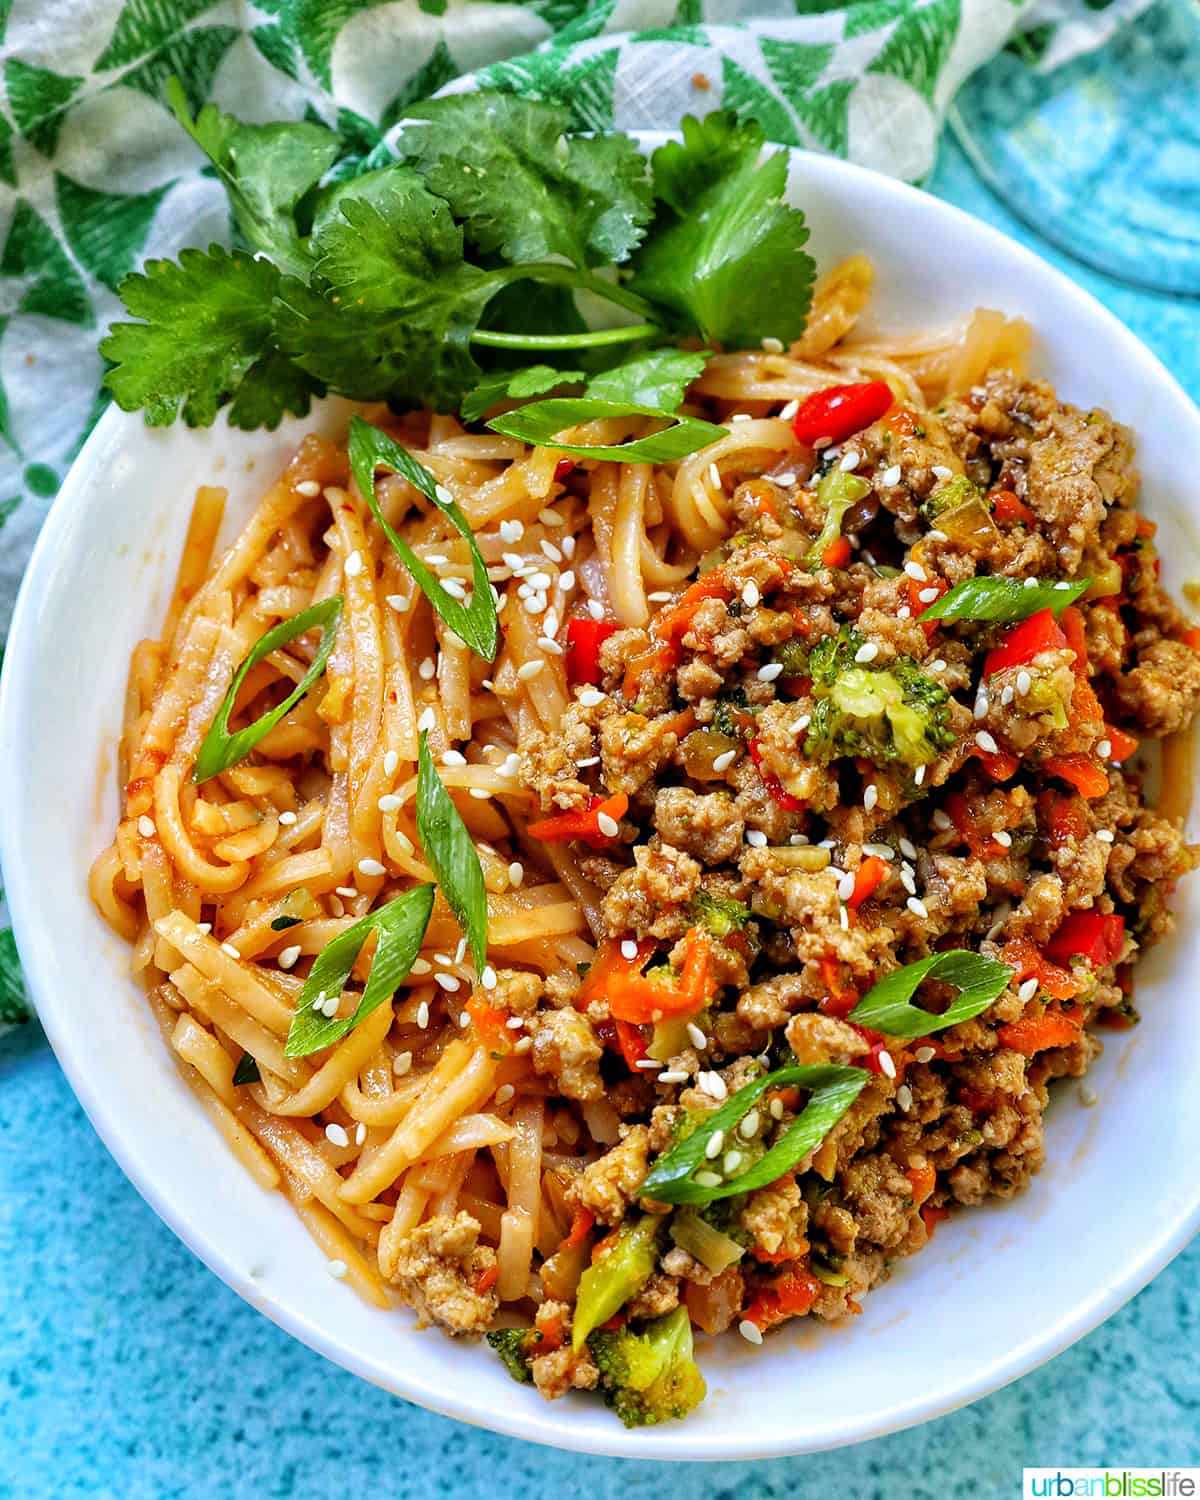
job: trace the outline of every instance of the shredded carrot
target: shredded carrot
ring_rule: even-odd
[[[851,543],[845,536],[837,536],[822,550],[821,559],[823,566],[830,568],[844,568],[849,561],[852,553]]]
[[[466,1003],[464,1008],[471,1019],[480,1038],[490,1051],[507,1053],[511,1051],[514,1044],[513,1033],[507,1028],[508,1012],[491,1004],[481,996],[475,994]]]
[[[889,867],[886,861],[876,856],[872,855],[864,859],[855,873],[854,889],[847,903],[849,907],[856,909],[869,898],[887,875]]]
[[[989,498],[992,502],[994,515],[997,521],[1030,525],[1035,521],[1034,514],[1012,490],[1000,490],[992,493]]]
[[[585,1207],[578,1207],[574,1211],[571,1227],[569,1232],[560,1244],[560,1248],[576,1248],[581,1246],[591,1232],[595,1222],[595,1215]]]
[[[920,1216],[925,1227],[928,1238],[932,1238],[937,1224],[949,1217],[949,1213],[947,1209],[931,1205],[925,1205],[920,1211]]]
[[[1023,1016],[1016,1021],[998,1028],[997,1036],[1003,1046],[1031,1057],[1042,1050],[1069,1045],[1078,1040],[1082,1031],[1082,1014],[1077,1011],[1047,1009],[1042,1014]]]
[[[474,1285],[475,1292],[481,1296],[486,1294],[496,1283],[499,1277],[499,1267],[494,1264],[483,1269],[476,1278]]]
[[[923,1204],[933,1191],[936,1184],[936,1170],[930,1163],[926,1163],[923,1167],[911,1168],[905,1174],[910,1182],[915,1206]]]
[[[1003,948],[1003,961],[1016,967],[1018,980],[1036,978],[1040,987],[1056,999],[1070,999],[1076,995],[1078,987],[1070,972],[1050,962],[1035,943],[1029,937],[1017,937],[1008,941]]]
[[[1047,774],[1060,778],[1076,788],[1086,800],[1095,800],[1107,794],[1109,784],[1107,775],[1102,766],[1092,757],[1084,754],[1067,754],[1050,757],[1041,764]]]

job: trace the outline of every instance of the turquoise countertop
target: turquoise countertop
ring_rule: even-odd
[[[315,1500],[319,1497],[483,1497],[502,1488],[507,1500],[584,1495],[599,1500],[666,1494],[673,1500],[769,1500],[785,1496],[912,1497],[1019,1495],[1023,1465],[1200,1465],[1200,1244],[1195,1244],[1120,1313],[1061,1357],[1004,1391],[924,1427],[841,1451],[790,1460],[674,1467],[563,1454],[477,1431],[416,1408],[356,1380],[293,1341],[224,1288],[153,1215],[108,1156],[75,1101],[38,1027],[32,1024],[0,1041],[0,1500],[70,1500],[75,1497]],[[1200,301],[1174,300],[1116,284],[1052,253],[987,194],[954,146],[947,144],[931,189],[1034,246],[1092,291],[1147,342],[1196,398],[1200,398]]]

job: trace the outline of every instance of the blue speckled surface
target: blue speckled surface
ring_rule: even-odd
[[[1024,1465],[1200,1464],[1200,1244],[1195,1244],[1122,1312],[1057,1360],[1001,1393],[924,1427],[836,1453],[750,1464],[662,1466],[561,1454],[476,1431],[419,1410],[356,1380],[289,1339],[227,1291],[158,1221],[117,1169],[83,1117],[36,1025],[0,1041],[0,1500],[68,1500],[77,1497],[315,1500],[368,1493],[394,1500],[440,1495],[486,1496],[502,1486],[508,1500],[588,1495],[591,1500],[669,1494],[673,1500],[772,1500],[778,1496],[924,1497],[1018,1495]],[[1131,325],[1200,399],[1200,302],[1173,301],[1109,282],[1048,254]],[[1043,250],[976,182],[956,149],[947,145],[932,189]]]

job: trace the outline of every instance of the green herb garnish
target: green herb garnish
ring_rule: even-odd
[[[416,824],[423,851],[453,912],[468,940],[477,973],[481,974],[486,964],[487,924],[486,888],[478,853],[458,811],[437,774],[428,747],[426,734],[422,730],[419,743]]]
[[[249,1052],[244,1052],[237,1065],[233,1074],[232,1080],[233,1086],[241,1086],[261,1081],[261,1073],[256,1059]]]
[[[1030,587],[1023,579],[1004,576],[981,576],[962,580],[922,612],[919,620],[968,620],[984,622],[1017,622],[1049,607],[1057,617],[1091,587],[1091,579],[1068,581],[1038,581]]]
[[[484,563],[466,519],[448,491],[398,443],[357,416],[351,420],[349,447],[350,463],[357,486],[392,547],[436,611],[471,650],[490,662],[495,657],[499,642],[499,626],[494,596]],[[394,530],[383,515],[375,493],[375,470],[381,467],[393,470],[419,490],[450,522],[467,543],[472,559],[473,593],[469,605],[451,596],[436,576]]]
[[[288,1057],[306,1056],[340,1040],[391,996],[409,973],[421,947],[434,903],[434,885],[427,883],[413,888],[361,919],[329,943],[317,958],[299,996],[284,1050]],[[340,996],[362,948],[373,932],[379,936],[368,980],[353,1016],[343,1019],[326,1017],[320,1007]]]
[[[656,407],[585,398],[552,398],[515,409],[491,420],[487,426],[493,430],[536,445],[552,447],[566,454],[603,461],[664,463],[674,461],[727,435],[727,429],[696,418],[677,417],[663,430],[644,437],[612,445],[581,445],[557,441],[557,434],[582,423],[600,418],[638,416],[669,418],[669,414]]]
[[[773,1070],[740,1089],[698,1126],[659,1158],[637,1191],[639,1196],[675,1204],[702,1204],[769,1185],[813,1152],[854,1101],[868,1080],[868,1073],[861,1068],[831,1065],[792,1065]],[[809,1091],[810,1097],[802,1112],[790,1123],[777,1141],[745,1170],[726,1175],[714,1169],[720,1164],[707,1162],[706,1146],[719,1130],[731,1141],[736,1140],[735,1127],[766,1092],[773,1088],[795,1086]]]
[[[223,772],[247,756],[298,703],[322,674],[334,644],[343,606],[342,596],[337,595],[312,606],[274,627],[257,642],[240,666],[200,748],[192,778],[198,785]],[[231,733],[228,724],[239,690],[251,669],[274,651],[306,632],[321,626],[322,636],[314,659],[300,682],[281,703],[241,730]]]
[[[924,1036],[975,1017],[990,1006],[1006,988],[1016,971],[1010,966],[968,950],[947,950],[906,965],[883,978],[868,991],[848,1017],[852,1022],[896,1037],[913,1038]],[[932,977],[956,988],[960,993],[942,1014],[933,1014],[911,1002],[921,983]]]

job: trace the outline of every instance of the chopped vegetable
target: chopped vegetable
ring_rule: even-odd
[[[818,483],[817,500],[823,514],[821,530],[808,552],[806,561],[811,569],[822,563],[827,550],[839,540],[842,524],[846,513],[853,505],[870,493],[870,484],[866,479],[836,467],[826,472]]]
[[[965,474],[957,474],[938,483],[921,506],[921,511],[928,519],[936,521],[940,526],[948,514],[972,502],[978,502],[982,496],[979,489]]]
[[[1014,974],[1011,967],[972,951],[956,949],[942,951],[893,971],[878,982],[865,994],[848,1018],[853,1022],[894,1037],[917,1038],[972,1018],[988,1008],[1007,987]],[[960,991],[943,1013],[934,1015],[911,1002],[921,984],[932,977]]]
[[[744,1086],[657,1160],[639,1189],[639,1195],[677,1204],[702,1204],[768,1185],[791,1169],[817,1147],[865,1087],[868,1074],[861,1068],[830,1065],[797,1065],[778,1068]],[[733,1173],[723,1175],[714,1169],[721,1163],[707,1161],[706,1146],[719,1131],[728,1136],[764,1094],[770,1090],[793,1084],[809,1092],[809,1101],[765,1153],[752,1162],[747,1159]]]
[[[1124,942],[1124,918],[1118,914],[1106,914],[1089,910],[1076,910],[1069,913],[1045,946],[1045,956],[1057,963],[1068,964],[1072,958],[1081,957],[1097,968],[1102,968],[1119,958]]]
[[[192,777],[193,784],[200,784],[229,769],[247,756],[298,703],[323,673],[334,645],[343,607],[342,596],[336,595],[310,607],[276,626],[261,637],[240,665],[200,747]],[[240,731],[230,732],[228,725],[242,685],[254,666],[295,638],[319,626],[322,630],[321,639],[313,659],[302,679],[280,703]]]
[[[1043,607],[1022,620],[1007,633],[1002,643],[989,652],[984,665],[984,678],[1004,670],[1028,664],[1044,651],[1066,649],[1067,643],[1066,636],[1048,607]],[[940,603],[951,597],[952,591]],[[1032,596],[1036,591],[1032,589],[1028,593]]]
[[[587,1343],[600,1372],[600,1383],[606,1400],[627,1427],[640,1427],[686,1416],[705,1396],[706,1386],[694,1357],[692,1327],[686,1308],[682,1306],[648,1324],[640,1334],[626,1328],[592,1333]]]
[[[763,784],[775,803],[785,811],[800,811],[804,809],[805,803],[786,790],[777,775],[768,768],[764,767],[760,740],[754,739],[749,742],[748,752]]]
[[[744,1247],[718,1229],[693,1210],[681,1210],[672,1217],[670,1233],[674,1243],[689,1254],[714,1275],[718,1274],[741,1259],[745,1252]]]
[[[921,614],[922,621],[937,619],[947,621],[957,620],[1026,622],[1031,618],[1039,618],[1039,627],[1023,634],[1013,631],[992,657],[1011,649],[1015,658],[1003,665],[1018,665],[1051,646],[1037,643],[1042,637],[1054,644],[1054,633],[1040,616],[1047,613],[1053,619],[1090,588],[1091,579],[1068,583],[1045,581],[1030,587],[1023,580],[1002,576],[976,576],[954,585]],[[997,665],[985,667],[985,675],[1003,668]],[[1027,648],[1029,653],[1022,657],[1015,654]]]
[[[469,944],[477,973],[482,973],[487,961],[487,894],[479,856],[472,838],[436,771],[427,743],[427,733],[422,730],[419,736],[416,824],[423,852]]]
[[[1042,1014],[1023,1016],[1014,1022],[999,1027],[996,1034],[1001,1045],[1028,1056],[1032,1056],[1046,1049],[1071,1045],[1080,1039],[1082,1032],[1082,1020],[1077,1013],[1048,1008]]]
[[[532,1383],[533,1378],[530,1366],[532,1357],[531,1346],[536,1346],[541,1340],[541,1334],[534,1328],[506,1328],[489,1331],[486,1335],[487,1343],[496,1351],[512,1378],[520,1383]]]
[[[545,842],[561,842],[571,840],[581,840],[596,848],[610,847],[619,834],[605,828],[607,823],[617,824],[628,810],[628,796],[624,793],[619,793],[607,798],[593,795],[586,810],[576,812],[567,812],[542,819],[528,825],[527,832],[532,839]]]
[[[1008,940],[1003,949],[1004,961],[1014,966],[1017,981],[1035,977],[1040,988],[1057,999],[1070,999],[1077,994],[1079,987],[1068,971],[1052,963],[1031,939],[1026,936]]]
[[[1103,797],[1108,791],[1108,778],[1102,766],[1092,757],[1082,754],[1066,754],[1046,758],[1041,765],[1046,774],[1058,777],[1076,788],[1085,799],[1094,800]]]
[[[1016,524],[1033,525],[1036,519],[1033,513],[1013,491],[1007,490],[994,491],[990,497],[996,519],[1006,524]]]
[[[1105,724],[1105,737],[1108,741],[1110,747],[1107,759],[1118,764],[1132,756],[1137,750],[1140,742],[1133,736],[1114,726]]]
[[[600,647],[619,627],[614,623],[594,620],[589,616],[579,616],[568,620],[566,628],[566,663],[568,682],[574,685],[582,684],[595,685],[601,680]]]
[[[761,1330],[765,1330],[795,1316],[802,1316],[810,1310],[820,1290],[821,1280],[807,1271],[797,1268],[778,1277],[772,1286],[759,1292],[745,1310],[745,1318]]]
[[[670,414],[653,407],[587,397],[553,397],[500,414],[486,424],[490,429],[536,446],[551,447],[573,456],[601,461],[671,463],[726,436],[728,430],[699,418],[682,416],[671,418]],[[646,436],[609,445],[580,444],[561,441],[559,435],[581,424],[602,419],[626,419],[630,417],[649,417],[668,421],[667,427]]]
[[[691,927],[686,935],[686,954],[682,972],[676,984],[669,968],[662,980],[652,975],[642,976],[631,969],[613,974],[606,987],[611,1014],[616,1020],[634,1024],[645,1024],[671,1017],[692,1015],[705,1008],[711,999],[713,983],[710,970],[711,935],[704,927]]]
[[[653,1214],[625,1219],[614,1233],[595,1248],[592,1263],[580,1278],[572,1328],[572,1345],[575,1350],[581,1349],[591,1333],[605,1323],[646,1285],[657,1263],[658,1239],[665,1221]]]
[[[261,1073],[256,1059],[249,1052],[244,1052],[235,1069],[232,1079],[234,1086],[241,1086],[261,1081]]]
[[[885,415],[893,403],[893,394],[886,382],[879,380],[828,388],[810,395],[801,404],[792,422],[793,431],[798,441],[812,446],[823,441],[832,444],[840,443]]]
[[[855,872],[853,891],[846,904],[853,909],[857,909],[865,901],[869,898],[887,876],[889,868],[888,862],[878,856],[870,855],[865,858]]]
[[[723,938],[745,927],[751,916],[749,906],[732,898],[714,894],[702,888],[692,898],[690,912],[714,937]]]

